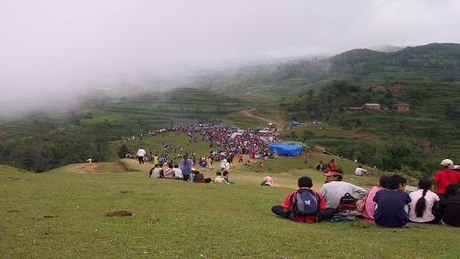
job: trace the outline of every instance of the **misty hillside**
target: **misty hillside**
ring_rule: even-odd
[[[358,49],[349,51],[338,55],[331,58],[331,65],[330,74],[338,76],[342,76],[349,78],[358,83],[367,82],[378,82],[378,80],[429,80],[443,82],[455,82],[460,80],[460,44],[431,44],[427,45],[414,47],[408,47],[396,52],[385,53],[364,49]]]
[[[328,129],[298,128],[283,132],[284,139],[308,142],[313,145],[320,145],[335,153],[349,158],[358,157],[361,162],[387,170],[403,170],[417,174],[430,174],[437,168],[438,160],[448,157],[456,161],[460,160],[460,141],[457,136],[460,123],[455,118],[460,117],[459,99],[460,93],[460,44],[432,44],[424,46],[406,48],[395,52],[382,52],[364,49],[351,50],[330,58],[300,59],[259,65],[224,71],[199,73],[195,78],[195,88],[177,88],[163,93],[146,90],[130,97],[118,98],[106,96],[89,99],[81,106],[58,117],[39,114],[0,124],[0,162],[29,170],[40,172],[71,163],[83,162],[91,156],[99,161],[109,161],[117,159],[109,148],[113,142],[125,137],[139,136],[155,129],[193,122],[220,122],[237,127],[265,127],[267,120],[276,121],[281,128],[285,122],[292,119],[308,122],[320,119]],[[383,111],[375,112],[350,112],[347,107],[360,107],[365,103],[379,103]],[[392,107],[400,103],[409,105],[410,112],[403,113],[394,111]]]
[[[393,52],[383,52],[366,49],[359,49],[351,50],[329,58],[297,59],[275,64],[246,67],[228,71],[210,72],[197,76],[197,84],[201,87],[223,92],[231,89],[242,95],[251,96],[262,92],[275,99],[279,97],[291,97],[305,92],[309,89],[318,89],[331,80],[338,79],[362,85],[367,84],[376,84],[388,82],[415,81],[460,82],[460,44],[453,44],[449,43],[441,44],[436,43],[417,47],[409,47]]]
[[[383,52],[366,49],[353,49],[330,58],[316,59],[299,59],[288,62],[264,66],[244,68],[212,77],[202,77],[201,86],[213,90],[244,97],[263,96],[265,100],[273,100],[272,105],[279,105],[280,109],[288,112],[288,118],[303,121],[320,120],[340,128],[375,134],[380,137],[381,142],[372,142],[360,140],[348,140],[335,136],[324,138],[310,137],[310,141],[326,146],[335,152],[349,157],[360,156],[365,163],[372,164],[390,170],[410,168],[427,172],[434,170],[442,157],[456,157],[460,150],[460,140],[456,137],[460,124],[455,118],[460,117],[460,109],[456,107],[460,99],[460,44],[431,44],[417,47],[409,47],[393,52]],[[360,107],[365,103],[379,103],[386,112],[349,112],[347,107]],[[390,110],[399,103],[408,104],[411,110],[407,113],[400,113]],[[303,140],[301,136],[310,134],[302,131],[292,138]],[[388,158],[383,158],[383,154],[389,154]]]

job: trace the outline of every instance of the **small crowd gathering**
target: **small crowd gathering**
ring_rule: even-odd
[[[387,174],[380,177],[378,185],[373,187],[368,191],[356,185],[343,181],[344,175],[340,169],[333,169],[325,173],[326,180],[322,187],[317,191],[312,190],[313,184],[311,177],[305,176],[298,179],[298,190],[288,194],[281,205],[272,206],[272,212],[280,217],[300,222],[311,223],[326,220],[333,222],[338,222],[360,220],[374,221],[377,225],[384,227],[408,227],[410,222],[419,223],[439,224],[460,227],[460,172],[453,170],[454,166],[452,160],[446,159],[441,162],[442,170],[438,171],[434,177],[435,188],[433,192],[433,181],[427,178],[421,179],[418,184],[418,189],[409,193],[405,191],[407,180],[398,174]]]
[[[324,174],[325,182],[317,191],[313,190],[313,180],[307,176],[299,177],[297,183],[299,189],[288,194],[281,204],[272,207],[272,212],[279,217],[297,222],[310,223],[323,221],[338,222],[361,220],[372,221],[379,226],[395,228],[408,227],[410,222],[436,224],[460,227],[460,168],[450,159],[443,159],[440,164],[441,170],[436,173],[433,180],[426,178],[419,180],[417,190],[408,193],[406,189],[407,179],[398,174],[386,174],[381,176],[378,184],[368,190],[344,181],[344,174],[332,158],[329,164],[318,163],[316,169]],[[249,130],[238,132],[229,129],[208,124],[199,124],[186,127],[176,127],[158,132],[151,132],[152,136],[168,131],[185,132],[189,137],[189,143],[193,142],[195,133],[201,134],[202,140],[210,141],[210,147],[219,147],[207,156],[197,158],[194,153],[181,155],[178,163],[175,158],[169,155],[170,145],[163,143],[165,153],[161,155],[151,154],[150,159],[154,165],[149,172],[149,178],[165,178],[182,180],[197,183],[211,183],[234,184],[235,182],[229,179],[229,174],[234,158],[238,158],[238,163],[251,166],[251,161],[243,161],[243,153],[251,159],[260,159],[259,166],[264,165],[262,161],[277,155],[268,149],[268,144],[276,139],[276,135],[272,132],[257,132]],[[220,163],[214,179],[206,177],[197,170],[198,166],[208,168],[215,162]],[[140,164],[144,163],[147,153],[141,146],[136,154]],[[265,176],[261,184],[265,186],[274,186],[273,177]],[[367,175],[367,171],[359,165],[354,173],[358,176]]]

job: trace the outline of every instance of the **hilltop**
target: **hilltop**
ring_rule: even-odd
[[[281,203],[286,194],[294,189],[297,176],[308,175],[314,179],[314,188],[319,188],[324,178],[321,174],[302,162],[302,157],[280,158],[276,163],[282,167],[269,171],[278,187],[260,187],[261,178],[268,172],[242,171],[237,165],[229,176],[237,183],[233,185],[215,184],[196,184],[164,179],[150,179],[146,176],[151,164],[139,165],[136,160],[123,159],[117,162],[74,164],[53,170],[45,174],[37,174],[16,170],[2,171],[0,178],[2,190],[0,218],[2,233],[0,247],[5,257],[32,257],[38,254],[43,257],[157,257],[215,258],[240,257],[285,257],[294,258],[327,256],[348,258],[380,256],[384,258],[415,257],[455,257],[459,252],[458,242],[459,229],[440,225],[411,223],[409,228],[394,229],[377,227],[374,223],[361,221],[352,222],[303,224],[277,218],[270,211],[271,206]],[[374,175],[370,177],[356,177],[346,174],[345,180],[364,186],[371,186],[377,179]],[[125,211],[128,216],[120,217],[108,217],[116,211]],[[311,247],[305,249],[305,237],[316,236],[308,241]],[[159,142],[153,138],[144,141],[155,143]],[[314,154],[314,159],[320,159],[322,154]],[[204,175],[212,176],[212,169]],[[267,162],[266,170],[272,166]],[[344,165],[352,162],[338,162]],[[177,244],[186,244],[186,248]],[[358,251],[355,244],[360,244]]]

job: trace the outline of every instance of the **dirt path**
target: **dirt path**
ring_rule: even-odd
[[[275,123],[275,124],[278,128],[279,132],[283,128],[281,127],[283,123],[282,121],[279,121],[273,118],[274,119],[269,119],[264,117],[258,116],[254,114],[255,108],[251,108],[240,112],[242,114],[247,117],[252,118],[268,123]]]
[[[259,116],[254,115],[253,112],[256,109],[252,108],[250,109],[248,109],[241,112],[244,115],[251,118],[256,118],[256,119],[264,121],[268,123],[268,122],[272,122],[273,121]]]

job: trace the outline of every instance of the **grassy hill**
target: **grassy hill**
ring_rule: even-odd
[[[262,172],[250,170],[238,165],[232,168],[230,176],[236,185],[194,184],[174,180],[150,179],[146,176],[151,165],[139,165],[136,160],[122,160],[117,162],[69,165],[44,174],[34,174],[2,166],[0,175],[1,197],[0,223],[1,237],[0,247],[3,256],[9,258],[38,257],[152,257],[219,258],[238,257],[283,258],[332,257],[353,258],[360,257],[399,258],[415,257],[420,258],[431,258],[435,257],[452,258],[460,253],[457,243],[460,229],[433,225],[411,224],[408,229],[385,229],[368,222],[301,224],[277,218],[270,211],[272,205],[279,204],[295,186],[297,177],[301,175],[310,175],[314,180],[314,188],[319,188],[324,180],[322,175],[303,162],[302,157],[276,159],[267,163]],[[370,186],[377,181],[376,176],[366,177],[352,177],[347,169],[346,180],[362,186]],[[275,179],[278,187],[265,187],[258,185],[267,173]],[[134,214],[127,217],[107,217],[106,213],[124,209]],[[205,171],[205,176],[212,176],[213,170]],[[314,159],[327,158],[316,153]],[[349,160],[338,163],[348,167]]]

